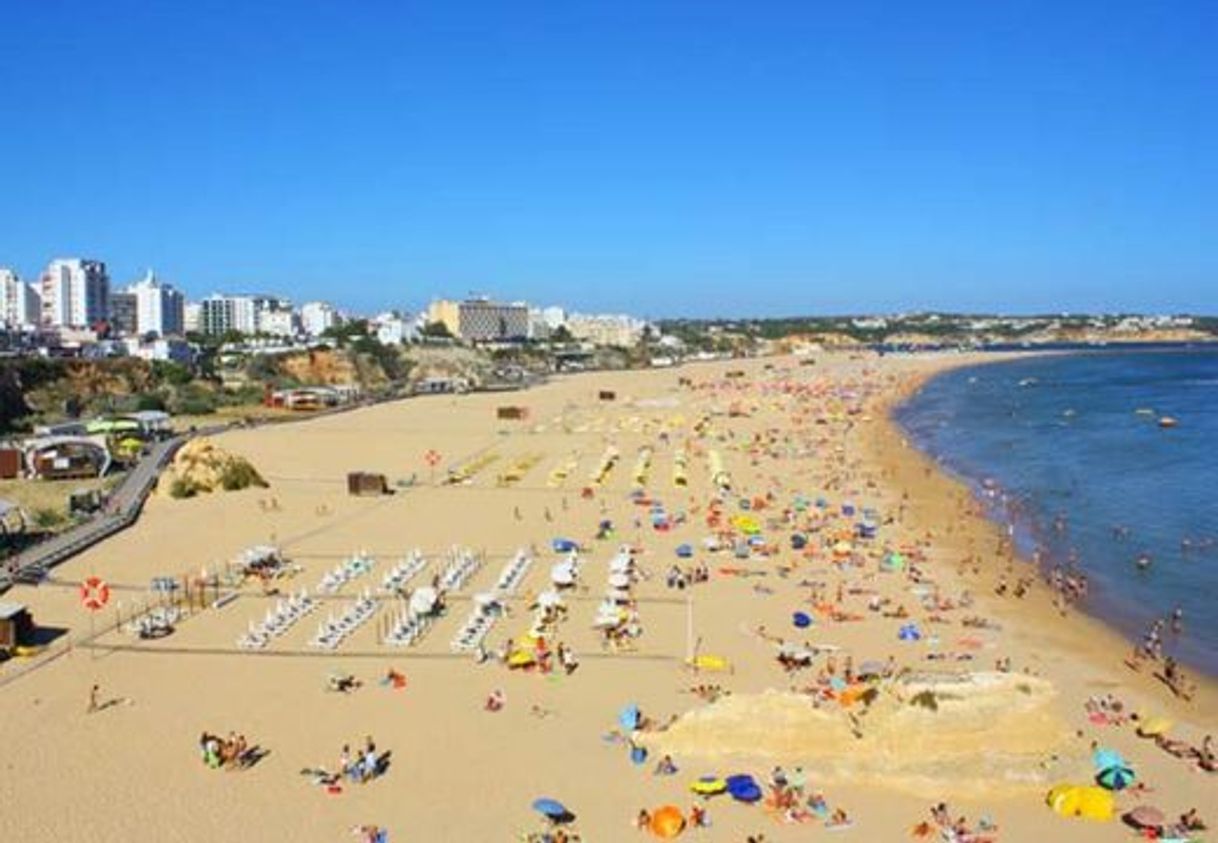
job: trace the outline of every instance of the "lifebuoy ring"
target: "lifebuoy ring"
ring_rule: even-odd
[[[91,576],[80,585],[80,595],[83,606],[92,611],[98,611],[107,604],[110,594],[110,588],[103,580],[96,576]]]

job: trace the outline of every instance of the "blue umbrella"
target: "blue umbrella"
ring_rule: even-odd
[[[552,547],[554,551],[560,553],[569,552],[576,549],[577,547],[576,543],[570,539],[562,538],[556,538],[552,540]]]
[[[627,706],[619,713],[618,722],[625,729],[633,731],[637,728],[641,719],[641,713],[637,704],[632,703]]]
[[[920,640],[921,635],[916,625],[912,624],[908,624],[901,627],[898,634],[899,640],[906,641],[915,641]]]
[[[1112,791],[1123,790],[1134,782],[1136,777],[1133,770],[1125,766],[1114,766],[1102,770],[1095,779],[1100,786]]]
[[[532,808],[543,815],[552,820],[559,820],[572,816],[567,808],[561,803],[551,798],[543,797],[535,800],[532,804]]]
[[[794,613],[792,618],[794,626],[798,628],[806,628],[812,624],[812,619],[806,612],[798,611]]]
[[[676,555],[681,558],[688,558],[693,556],[693,549],[691,545],[687,544],[681,544],[676,549]]]
[[[739,774],[726,777],[725,782],[728,793],[738,801],[749,803],[759,801],[762,797],[761,788],[753,777],[747,774]]]
[[[1092,758],[1095,768],[1100,771],[1113,767],[1123,767],[1127,766],[1126,762],[1120,753],[1110,748],[1100,747],[1093,754]]]

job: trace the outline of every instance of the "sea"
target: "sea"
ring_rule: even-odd
[[[1198,669],[1218,677],[1218,349],[1194,348],[1080,351],[1027,357],[954,369],[934,378],[896,410],[896,417],[913,443],[971,486],[993,518],[1010,526],[1026,559],[1040,549],[1044,568],[1072,565],[1087,576],[1090,593],[1083,608],[1137,641],[1153,621],[1180,608],[1185,615],[1181,635],[1165,634],[1165,652]],[[1177,420],[1174,427],[1161,426],[1164,416]]]

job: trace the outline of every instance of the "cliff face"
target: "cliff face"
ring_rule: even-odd
[[[48,360],[40,358],[23,358],[6,362],[0,369],[0,426],[9,431],[24,424],[28,417],[36,415],[60,416],[70,404],[84,412],[104,403],[118,401],[157,388],[158,380],[149,364],[139,359],[123,359],[99,361],[75,360]]]
[[[346,353],[330,350],[316,350],[298,354],[285,355],[277,359],[279,371],[284,375],[304,384],[313,385],[351,385],[359,382],[359,374],[353,360]]]

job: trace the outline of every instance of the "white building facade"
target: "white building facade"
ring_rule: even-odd
[[[109,279],[105,265],[102,261],[74,258],[52,260],[41,277],[42,323],[53,326],[84,328],[104,320],[108,317]]]
[[[41,318],[41,296],[37,288],[22,281],[15,271],[9,268],[0,267],[0,320],[7,329],[30,329],[38,326]]]
[[[231,331],[247,335],[256,333],[258,326],[258,312],[254,298],[249,296],[236,296],[215,294],[200,301],[199,322],[199,332],[211,335],[221,335]]]
[[[150,269],[144,279],[129,287],[127,292],[136,296],[136,318],[137,332],[141,335],[154,334],[160,337],[183,335],[185,331],[184,311],[185,307],[184,296],[171,285],[161,283]]]
[[[313,301],[302,305],[300,309],[301,324],[305,333],[311,337],[317,337],[321,335],[327,330],[339,324],[338,313],[329,302]]]

